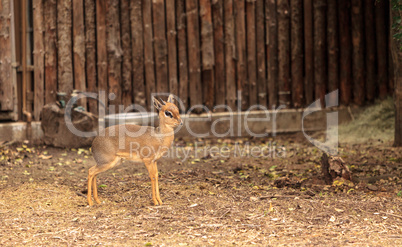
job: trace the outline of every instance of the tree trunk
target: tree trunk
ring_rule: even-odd
[[[200,55],[200,40],[199,36],[198,1],[196,0],[186,0],[187,24],[187,38],[188,42],[189,74],[190,103],[192,106],[202,104],[203,102],[201,80]]]
[[[387,28],[386,23],[386,7],[386,1],[376,1],[375,12],[376,19],[375,21],[377,48],[377,53],[378,81],[379,95],[382,100],[387,96],[388,92],[388,76],[387,59],[388,61],[387,54],[388,54],[387,47],[387,37],[386,32]]]
[[[123,52],[122,73],[122,102],[125,107],[130,106],[133,102],[132,95],[133,97],[132,88],[132,56],[131,45],[130,18],[130,0],[120,0],[120,9],[121,17],[120,15],[121,31],[121,43]]]
[[[315,94],[315,98],[320,99],[322,107],[325,107],[325,97],[327,80],[326,73],[326,58],[325,54],[326,52],[326,24],[325,19],[326,0],[316,0],[313,5],[314,11],[314,72]]]
[[[177,12],[176,10],[177,26],[177,34],[178,54],[179,76],[179,95],[180,99],[183,103],[184,106],[187,110],[188,104],[188,88],[189,84],[188,77],[188,67],[187,52],[186,23],[185,0],[177,0],[176,6]]]
[[[276,0],[267,0],[265,7],[267,19],[267,32],[266,30],[268,45],[267,51],[268,73],[268,81],[269,103],[269,107],[273,108],[277,107],[278,99],[278,36],[277,15],[276,4]]]
[[[394,93],[395,107],[395,135],[394,146],[402,147],[402,40],[398,40],[393,37],[396,31],[394,28],[389,28],[391,31],[390,40],[391,46],[391,50],[393,62],[394,75],[389,75],[394,77],[394,85],[395,89]],[[391,27],[393,23],[395,17],[402,18],[401,11],[393,10],[392,2],[390,8],[391,16]]]
[[[217,105],[225,105],[225,72],[224,74],[225,68],[225,55],[224,51],[225,47],[223,25],[223,8],[222,10],[223,5],[222,0],[212,0],[212,7],[214,35],[214,44],[215,66],[215,96],[216,94],[215,103]]]
[[[372,102],[375,97],[376,88],[375,84],[376,80],[376,75],[375,71],[376,71],[375,65],[376,61],[375,34],[374,12],[375,0],[366,0],[364,3],[365,28],[364,33],[365,31],[365,38],[366,48],[365,52],[366,56],[365,62],[366,60],[366,97],[368,101]]]
[[[176,25],[175,4],[175,0],[166,0],[166,12],[167,14],[166,19],[167,33],[168,55],[169,89],[169,93],[174,94],[172,95],[178,96],[178,90],[177,67],[177,49],[176,40],[177,36]]]
[[[119,5],[117,1],[112,0],[108,0],[106,3],[106,22],[107,26],[106,33],[107,50],[108,66],[108,76],[109,96],[110,104],[117,106],[121,105],[121,65],[123,52],[121,46],[120,32],[119,11]]]
[[[340,45],[340,59],[341,63],[340,68],[340,100],[341,104],[346,105],[350,104],[351,98],[351,63],[352,59],[351,57],[352,53],[351,46],[350,23],[350,2],[347,0],[339,0],[338,10],[339,16],[339,23]]]
[[[45,29],[44,36],[45,45],[44,43],[45,51],[45,104],[53,103],[56,99],[57,85],[57,38],[57,21],[56,17],[57,15],[57,11],[56,0],[51,0],[47,1],[44,1],[44,17]]]
[[[265,49],[265,27],[264,4],[264,0],[257,0],[256,3],[256,45],[257,55],[256,53],[257,59],[257,80],[258,100],[258,104],[262,106],[263,108],[267,107],[267,91],[266,68],[266,63],[265,58],[266,60]]]
[[[96,0],[96,25],[97,31],[96,29],[97,51],[97,56],[98,88],[99,92],[104,92],[107,96],[108,90],[108,74],[107,61],[106,32],[106,2],[102,0]],[[107,107],[108,103],[108,97],[106,97],[103,102]],[[100,112],[106,109],[99,108],[98,111]]]
[[[288,0],[278,0],[278,68],[279,66],[278,75],[279,105],[286,105],[286,107],[290,107],[290,50],[290,37],[289,33],[290,27],[290,8]]]
[[[363,4],[362,0],[352,0],[352,30],[353,60],[352,64],[353,78],[353,89],[354,103],[360,106],[364,104],[365,96],[365,90],[364,86],[365,82],[364,73],[364,51],[363,14]]]
[[[85,38],[84,15],[84,5],[83,1],[77,0],[73,0],[73,52],[74,58],[73,56],[74,61],[73,66],[74,64],[74,84],[76,89],[82,92],[86,92],[85,67]],[[78,103],[86,109],[87,109],[86,98],[81,98]]]
[[[85,0],[85,26],[86,38],[85,45],[86,51],[85,49],[86,59],[86,78],[88,87],[87,88],[87,92],[93,92],[98,93],[97,87],[96,70],[96,27],[95,10],[96,12],[95,3],[93,0]],[[93,99],[89,99],[88,102],[89,111],[94,114],[98,114],[98,102]]]
[[[302,17],[303,5],[302,0],[292,0],[291,3],[291,71],[292,93],[292,102],[294,107],[299,108],[303,106],[304,93],[303,76],[303,21]]]
[[[153,45],[153,40],[152,17],[152,8],[151,1],[147,0],[142,0],[142,11],[143,15],[144,33],[144,47],[145,73],[146,93],[147,101],[149,110],[153,110],[154,107],[150,103],[152,102],[151,98],[151,94],[156,93],[155,76],[154,58]]]
[[[249,104],[249,88],[247,79],[246,48],[246,41],[245,18],[245,0],[234,0],[234,9],[235,27],[236,43],[235,41],[236,51],[236,55],[237,81],[237,90],[240,91],[242,96],[241,107],[242,110],[246,110],[246,109]]]
[[[44,105],[44,43],[43,36],[44,32],[43,13],[43,4],[41,0],[33,0],[33,16],[34,38],[34,84],[34,106],[34,119],[38,121],[40,120],[40,113]]]
[[[131,29],[132,55],[132,71],[133,69],[132,79],[134,103],[143,107],[147,107],[146,101],[147,97],[150,97],[150,95],[146,95],[146,92],[144,82],[144,43],[143,39],[144,31],[143,26],[143,22],[142,1],[130,1],[130,5],[131,11],[130,15]]]
[[[213,34],[213,30],[211,8],[211,4],[210,0],[199,0],[200,6],[201,28],[201,46],[202,68],[204,96],[205,105],[210,109],[212,109],[214,105],[215,92],[214,91],[215,87],[214,76],[214,69],[213,71],[214,63],[214,57]]]
[[[158,93],[168,93],[169,87],[168,82],[167,59],[167,46],[165,24],[165,11],[164,0],[153,0],[152,5],[154,36],[155,65],[156,71],[156,88]]]
[[[313,5],[312,0],[304,0],[304,35],[305,65],[305,80],[304,85],[305,95],[305,99],[307,106],[313,102],[314,82],[314,57],[313,50],[314,52],[313,25]]]
[[[247,69],[248,77],[249,103],[248,107],[253,106],[258,104],[257,89],[257,80],[256,57],[256,33],[255,26],[256,28],[255,17],[255,1],[247,1],[246,6],[247,20],[246,18],[247,32]]]
[[[72,25],[71,0],[61,0],[57,2],[57,21],[58,51],[58,85],[59,83],[58,91],[66,93],[70,95],[73,89],[73,84],[72,43],[71,29]]]
[[[337,12],[338,0],[333,0],[328,2],[328,6],[327,19],[328,20],[327,27],[327,32],[328,54],[327,52],[328,58],[328,92],[332,92],[339,89],[339,43],[338,20],[338,10]],[[334,102],[334,100],[338,100],[338,95],[335,95],[336,98],[332,98],[330,102]]]
[[[232,0],[224,0],[224,12],[225,34],[225,64],[226,86],[226,104],[232,111],[236,110],[236,98],[235,65],[234,61],[235,57],[235,46],[234,27],[233,4]]]

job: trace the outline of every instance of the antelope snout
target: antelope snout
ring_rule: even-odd
[[[183,121],[184,120],[180,119],[180,124],[178,125],[182,126],[183,125]]]

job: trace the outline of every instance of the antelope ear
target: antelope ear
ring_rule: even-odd
[[[168,98],[167,102],[172,103],[174,103],[174,98],[173,94],[170,94]]]
[[[152,98],[154,106],[159,112],[161,110],[162,106],[161,102],[156,99],[155,97]]]

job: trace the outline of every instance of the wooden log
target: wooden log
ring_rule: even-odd
[[[177,58],[177,45],[176,41],[177,37],[176,23],[175,4],[175,0],[166,0],[166,11],[167,15],[166,16],[167,36],[168,52],[168,56],[169,86],[169,93],[173,94],[178,96],[178,81]]]
[[[167,93],[169,90],[168,80],[167,61],[167,45],[165,23],[165,11],[164,0],[152,0],[153,16],[154,41],[155,60],[156,76],[156,88],[158,93]]]
[[[198,0],[186,0],[187,24],[187,35],[188,45],[189,79],[190,83],[189,88],[190,104],[195,105],[202,104],[203,100],[202,94],[201,79],[200,56],[200,41],[199,32],[198,9]]]
[[[123,52],[122,73],[122,102],[125,107],[132,105],[133,101],[132,96],[133,96],[132,89],[132,63],[131,38],[130,15],[130,0],[120,0],[120,12],[121,34],[121,44]]]
[[[66,93],[70,95],[73,89],[73,78],[72,39],[72,35],[71,31],[72,27],[72,0],[61,0],[57,2],[57,30],[58,46],[57,44],[58,51],[57,55],[58,59],[58,91]]]
[[[84,14],[84,4],[82,0],[73,0],[73,55],[74,77],[74,88],[82,92],[86,92],[85,67],[85,37]],[[87,99],[83,98],[79,100],[78,104],[82,106],[87,110]]]
[[[303,4],[302,0],[293,0],[290,2],[291,10],[291,72],[292,96],[292,103],[294,107],[299,108],[303,106],[304,101],[303,61],[303,12]]]
[[[225,105],[225,97],[221,97],[225,95],[225,73],[222,72],[225,71],[225,55],[224,51],[225,45],[224,41],[223,16],[223,4],[222,0],[216,0],[212,2],[212,8],[214,35],[214,44],[215,66],[215,96],[216,94],[215,101],[215,105]]]
[[[44,34],[45,64],[45,104],[53,103],[56,99],[57,85],[57,61],[58,63],[57,54],[57,17],[57,11],[56,0],[43,1],[44,6],[43,10],[44,14],[44,20],[45,30]]]
[[[350,19],[350,1],[346,0],[339,0],[338,10],[339,18],[340,54],[340,90],[340,100],[341,104],[346,105],[350,104],[351,100],[351,59],[352,52],[351,48]]]
[[[364,18],[365,16],[364,22],[365,26],[364,30],[365,36],[365,48],[366,60],[365,58],[366,64],[365,68],[366,74],[366,99],[371,102],[375,99],[376,85],[376,75],[375,70],[376,72],[375,64],[376,62],[375,31],[374,14],[375,0],[366,0],[364,4]]]
[[[273,108],[277,107],[278,101],[278,38],[278,25],[276,4],[276,0],[266,0],[266,9],[267,26],[266,24],[267,30],[266,32],[267,36],[267,40],[268,44],[267,51],[267,59],[268,77],[269,107]]]
[[[188,106],[189,85],[188,76],[188,72],[187,49],[186,26],[186,17],[185,4],[185,0],[177,0],[176,5],[177,30],[177,42],[178,48],[179,82],[179,97],[185,108],[189,107]]]
[[[95,1],[91,0],[85,0],[84,5],[85,3],[84,11],[85,9],[85,38],[86,70],[87,92],[98,93],[97,89],[96,66],[96,34]],[[98,103],[95,99],[90,99],[86,102],[88,102],[88,111],[94,114],[98,114]]]
[[[199,0],[200,6],[201,28],[201,48],[202,66],[203,90],[205,105],[210,109],[212,109],[214,105],[215,94],[214,67],[215,62],[214,59],[214,55],[213,32],[212,17],[211,0]]]
[[[286,105],[286,107],[290,107],[290,43],[290,37],[289,33],[290,27],[290,8],[288,0],[278,0],[277,10],[278,14],[278,83],[279,105]]]
[[[43,4],[41,0],[33,0],[33,16],[34,38],[34,52],[33,50],[34,58],[34,119],[38,121],[40,120],[40,113],[44,105],[44,42],[43,38],[44,33],[43,12]]]
[[[249,103],[247,107],[256,105],[258,104],[257,89],[257,81],[256,48],[256,29],[255,31],[256,26],[255,5],[255,1],[247,1],[246,6],[246,12],[247,16],[246,20],[247,30],[247,65],[248,83],[249,99]]]
[[[97,56],[97,67],[98,83],[98,87],[99,93],[104,92],[107,96],[108,90],[108,72],[107,61],[106,32],[106,2],[102,0],[96,0],[96,26]],[[102,99],[106,107],[108,104],[108,97],[104,98],[106,99]],[[98,109],[100,112],[101,110],[99,107]]]
[[[364,70],[365,66],[364,59],[364,49],[363,16],[363,4],[362,0],[351,0],[352,9],[352,13],[351,17],[352,25],[352,39],[353,53],[352,64],[353,86],[353,93],[354,103],[360,106],[364,104],[365,96],[365,90],[364,83],[365,85]]]
[[[385,1],[376,2],[375,11],[375,30],[376,34],[377,54],[378,81],[377,83],[379,91],[379,95],[382,100],[387,96],[388,92],[388,79],[387,62],[388,58],[387,56],[388,52],[387,45],[387,31],[386,19],[389,14],[386,14],[387,4]]]
[[[235,45],[236,49],[236,58],[237,82],[236,80],[237,87],[237,91],[240,91],[242,96],[241,107],[242,110],[246,110],[249,105],[249,87],[247,77],[247,66],[246,62],[247,58],[246,34],[245,25],[245,0],[234,0],[234,7],[235,29],[236,41]]]
[[[233,1],[228,0],[224,0],[224,25],[225,32],[224,30],[225,40],[225,65],[226,87],[226,104],[232,111],[236,110],[236,92],[235,69],[235,45],[234,26],[233,3]]]
[[[264,0],[256,0],[256,38],[257,60],[257,80],[258,100],[258,104],[263,107],[267,107],[267,85],[266,72],[266,68],[265,37],[265,31]]]
[[[155,74],[154,58],[153,43],[152,17],[152,8],[151,1],[143,0],[142,3],[143,22],[144,30],[144,45],[145,75],[146,93],[148,109],[153,111],[154,107],[150,104],[151,100],[151,94],[156,93]]]
[[[130,16],[131,27],[132,55],[132,68],[133,72],[132,77],[132,83],[133,91],[134,103],[143,107],[147,107],[146,99],[151,95],[147,95],[144,82],[145,81],[144,74],[144,34],[143,22],[142,1],[130,1],[130,7],[131,11]],[[152,36],[152,30],[151,33]]]
[[[122,99],[121,76],[121,66],[123,51],[122,51],[120,35],[119,6],[118,1],[108,0],[106,3],[106,35],[108,70],[108,82],[109,96],[110,104],[116,106],[121,105]]]
[[[317,0],[313,2],[314,14],[314,73],[315,95],[315,99],[320,99],[321,103],[321,107],[325,108],[325,97],[327,81],[326,66],[326,48],[325,44],[326,40],[326,19],[325,14],[326,4],[326,0]]]
[[[313,50],[314,52],[313,25],[313,0],[304,0],[303,4],[304,10],[304,45],[305,55],[304,59],[305,67],[305,80],[304,84],[305,98],[305,102],[307,106],[313,102],[314,94],[314,55]]]
[[[334,0],[335,1],[328,1],[327,16],[327,34],[328,54],[327,52],[328,60],[328,91],[331,92],[339,89],[339,44],[338,21],[338,15],[337,11],[338,1]],[[332,98],[331,101],[336,100],[338,98]]]

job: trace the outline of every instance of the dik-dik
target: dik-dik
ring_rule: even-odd
[[[92,146],[92,150],[93,156],[97,164],[88,170],[88,190],[87,199],[89,205],[93,205],[91,197],[91,192],[93,187],[93,195],[96,202],[100,203],[97,192],[96,178],[98,174],[114,167],[118,165],[122,158],[138,162],[143,162],[148,170],[151,181],[152,191],[152,198],[155,205],[162,205],[159,192],[158,179],[157,160],[163,156],[171,146],[174,139],[174,128],[182,124],[178,108],[173,102],[173,95],[169,95],[168,102],[160,101],[153,97],[153,104],[159,112],[159,128],[134,125],[134,124],[117,125],[106,128],[101,134],[94,139]],[[139,133],[134,135],[125,133]],[[120,131],[126,131],[121,134]]]

